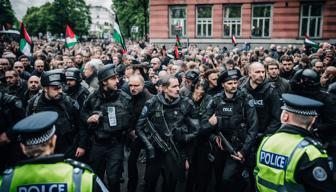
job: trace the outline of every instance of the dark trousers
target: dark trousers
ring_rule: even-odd
[[[111,192],[120,192],[120,179],[122,175],[123,164],[124,152],[124,144],[119,142],[104,143],[100,143],[94,142],[91,150],[89,159],[89,163],[92,167],[94,171],[99,177],[103,179],[106,171],[107,181]]]
[[[163,179],[162,188],[161,192],[174,192],[178,181],[175,173],[181,171],[179,170],[175,170],[179,167],[175,167],[176,163],[172,156],[167,153],[156,153],[156,155],[154,159],[147,159],[145,175],[145,192],[155,192],[158,181],[160,174],[161,174]],[[179,181],[183,182],[182,180]]]
[[[128,192],[134,192],[136,191],[139,178],[138,173],[137,161],[142,148],[142,144],[141,140],[137,138],[138,139],[136,139],[130,143],[130,154],[128,160],[128,182],[127,186]]]
[[[225,191],[228,192],[243,192],[247,183],[242,176],[242,175],[244,168],[242,164],[240,162],[233,159],[232,158],[228,152],[224,151],[218,150],[215,156],[214,167],[216,183],[216,191],[219,192]]]

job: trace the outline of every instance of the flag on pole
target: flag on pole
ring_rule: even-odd
[[[178,35],[176,35],[175,51],[175,59],[179,59],[179,53],[180,53],[182,49],[181,46],[182,44],[181,43]]]
[[[31,39],[24,26],[23,22],[20,22],[20,44],[19,42],[20,51],[25,55],[30,57],[31,55],[32,57],[33,48],[33,44]]]
[[[66,47],[69,48],[73,47],[77,42],[77,37],[73,31],[68,24],[66,27]]]
[[[113,36],[116,42],[120,43],[121,44],[123,53],[126,53],[127,51],[126,45],[123,37],[121,32],[119,22],[117,16],[115,18],[114,27]]]
[[[233,34],[232,36],[232,45],[233,43],[235,48],[237,44],[236,38]]]
[[[304,43],[305,45],[310,47],[318,49],[319,47],[319,43],[313,41],[309,39],[311,38],[306,34],[305,36]]]

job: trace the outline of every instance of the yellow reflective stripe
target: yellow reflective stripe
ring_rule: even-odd
[[[94,174],[87,170],[85,170],[82,176],[82,192],[91,192],[93,189],[93,180]]]

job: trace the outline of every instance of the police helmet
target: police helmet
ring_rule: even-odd
[[[296,72],[290,82],[291,85],[294,90],[296,89],[313,90],[317,90],[320,86],[320,77],[318,73],[311,69],[301,69]]]
[[[198,72],[197,72],[193,70],[189,70],[191,71],[187,71],[185,75],[185,78],[191,80],[194,85],[198,80],[199,76]]]
[[[113,64],[109,64],[104,66],[99,70],[98,75],[98,79],[99,81],[103,81],[115,75],[119,75],[118,74],[115,69],[115,66]]]
[[[80,70],[77,68],[67,68],[65,72],[66,80],[75,80],[79,82],[82,81],[82,78]]]
[[[66,82],[66,78],[64,73],[62,69],[56,69],[54,70],[46,71],[42,73],[41,78],[41,84],[43,87],[48,86],[60,86]]]

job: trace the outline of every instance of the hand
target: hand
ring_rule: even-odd
[[[3,132],[0,136],[0,145],[2,145],[10,143],[10,140],[5,132]]]
[[[211,125],[213,126],[217,125],[217,118],[214,113],[209,119],[210,120],[208,120]]]
[[[75,157],[81,157],[85,155],[85,152],[86,150],[82,148],[78,147],[75,154]]]
[[[237,155],[231,154],[231,156],[234,160],[243,161],[241,162],[245,161],[245,159],[243,155],[242,155],[240,151],[239,151],[235,154]]]
[[[137,137],[136,133],[135,135],[135,130],[133,130],[129,132],[129,137],[133,142]]]
[[[95,115],[91,115],[87,120],[87,123],[91,124],[89,123],[94,123],[98,124],[99,120],[99,115],[97,114],[93,114]]]
[[[189,162],[187,159],[185,162],[185,170],[189,170],[190,167]]]
[[[224,150],[224,148],[223,148],[221,140],[219,136],[216,136],[215,139],[215,141],[218,147],[222,150]]]

